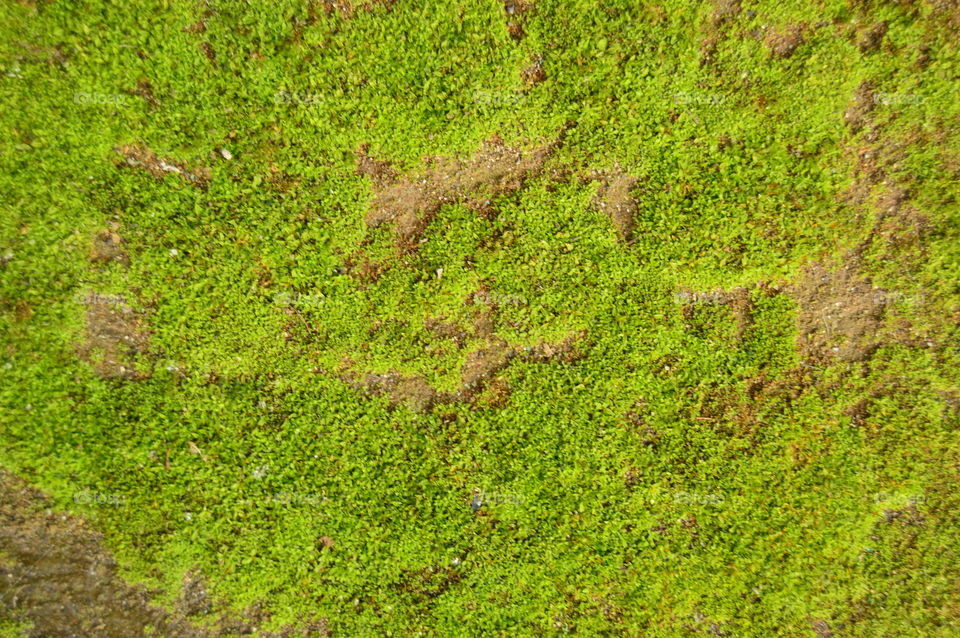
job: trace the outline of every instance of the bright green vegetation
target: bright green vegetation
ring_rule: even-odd
[[[0,635],[3,638],[22,638],[28,634],[30,628],[28,624],[7,619],[0,620]]]
[[[274,629],[303,617],[326,617],[335,635],[680,635],[811,636],[822,620],[839,636],[955,636],[960,634],[960,516],[958,436],[960,229],[956,193],[960,123],[955,16],[935,2],[745,2],[739,15],[713,28],[711,4],[673,1],[646,10],[625,4],[543,0],[521,16],[523,38],[511,39],[503,6],[495,2],[400,2],[345,14],[294,2],[5,2],[0,12],[0,323],[0,464],[50,492],[63,508],[91,517],[131,576],[164,588],[172,602],[186,570],[198,566],[215,597],[240,608],[263,600]],[[537,176],[493,202],[500,215],[489,221],[461,203],[441,207],[417,252],[398,258],[390,224],[369,231],[363,217],[375,194],[370,180],[355,170],[360,145],[404,174],[416,174],[425,156],[470,156],[493,135],[526,150],[564,139]],[[471,324],[466,298],[483,283],[502,300],[495,334],[521,348],[585,333],[578,362],[518,360],[498,374],[511,393],[503,407],[455,402],[421,414],[351,388],[337,373],[348,356],[355,372],[419,374],[441,391],[457,390],[461,366],[482,338],[455,348],[423,327],[431,316]],[[807,358],[797,342],[804,263],[850,268],[858,245],[857,273],[887,294],[873,353],[861,361]],[[84,294],[122,295],[150,330],[150,354],[138,359],[139,381],[100,377],[75,351],[84,338]],[[877,201],[855,206],[844,200],[860,152],[876,153],[888,182],[904,187],[914,217],[884,217]],[[594,200],[601,181],[591,170],[637,177],[634,242],[624,244]],[[120,145],[142,145],[164,158],[213,171],[208,189],[121,164]],[[806,21],[811,29],[791,57],[770,56],[761,31]],[[90,263],[91,243],[115,221],[130,265]],[[884,96],[859,132],[844,124],[844,112],[865,80]],[[751,311],[745,330],[730,303],[683,302],[677,291],[733,291],[741,286]],[[343,272],[348,254],[391,265],[378,280],[364,283]],[[857,35],[881,19],[890,25],[880,50],[858,50]],[[546,80],[527,87],[520,72],[542,54]],[[469,507],[474,488],[493,496],[480,514]],[[702,42],[718,35],[712,60],[702,63]],[[135,92],[147,82],[156,105]],[[75,499],[83,491],[115,498]]]

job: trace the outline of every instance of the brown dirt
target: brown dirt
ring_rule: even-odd
[[[461,348],[465,345],[468,334],[459,324],[453,322],[447,321],[445,317],[438,317],[436,318],[427,318],[424,323],[424,328],[436,337],[453,340],[457,348]]]
[[[203,575],[197,571],[190,571],[184,575],[181,594],[176,603],[176,610],[184,616],[192,616],[209,614],[212,610],[212,601],[207,591],[207,586]]]
[[[523,22],[524,15],[533,8],[532,4],[523,0],[505,0],[504,5],[504,10],[507,20],[507,27],[509,35],[515,42],[519,42],[524,37]]]
[[[638,179],[617,170],[605,180],[598,191],[595,203],[599,210],[605,213],[610,217],[620,242],[628,243],[632,241],[635,224],[634,218],[637,210],[636,201],[632,191]]]
[[[577,362],[586,356],[584,349],[586,342],[586,331],[581,331],[557,343],[549,343],[541,341],[528,350],[516,349],[517,355],[535,362],[558,362],[566,364]]]
[[[461,369],[461,395],[470,395],[480,388],[489,378],[509,365],[514,351],[505,341],[497,340],[497,342],[469,353]]]
[[[176,174],[189,184],[205,189],[212,177],[212,173],[209,168],[203,167],[189,168],[184,164],[168,158],[160,158],[146,147],[142,145],[120,145],[113,149],[123,157],[122,165],[144,169],[159,181],[169,174]]]
[[[375,183],[375,199],[364,217],[368,227],[375,228],[386,223],[394,223],[398,247],[405,251],[415,250],[426,227],[443,204],[457,202],[463,203],[478,211],[483,210],[492,198],[519,189],[527,178],[538,173],[552,148],[548,146],[529,151],[504,146],[498,138],[486,142],[471,159],[433,157],[426,160],[427,168],[418,174],[384,183],[389,175],[377,167],[382,165],[363,153],[358,155],[358,171],[382,176],[384,180],[379,186]]]
[[[347,369],[341,375],[341,379],[355,389],[362,390],[371,395],[375,396],[386,395],[391,407],[404,406],[414,412],[421,413],[429,411],[439,404],[451,402],[451,397],[445,394],[437,392],[422,376],[405,376],[398,372],[392,371],[380,374],[368,373],[359,378],[357,374]]]
[[[399,177],[398,173],[392,166],[390,162],[377,160],[369,154],[369,144],[363,144],[355,151],[356,161],[356,173],[370,178],[375,188],[380,189],[384,188],[392,182],[397,181]]]
[[[89,256],[89,260],[94,263],[117,263],[127,267],[130,262],[129,257],[121,246],[123,239],[117,232],[119,225],[115,224],[111,224],[111,230],[98,232],[94,238],[92,247]]]
[[[492,308],[478,313],[474,319],[473,338],[484,339],[490,339],[494,337],[497,319],[495,310]]]
[[[805,42],[805,36],[809,29],[809,25],[805,23],[801,23],[794,25],[788,25],[775,28],[770,30],[766,35],[764,39],[764,43],[768,50],[770,56],[783,59],[788,58]]]
[[[70,638],[113,636],[137,637],[147,635],[144,630],[149,625],[156,627],[159,635],[173,637],[208,636],[208,632],[192,626],[181,617],[152,606],[148,592],[141,587],[126,584],[117,575],[117,563],[102,546],[102,537],[78,517],[50,512],[45,496],[7,473],[0,470],[0,545],[3,549],[0,568],[0,597],[4,610],[32,622],[31,638],[61,637]]]
[[[872,83],[868,81],[864,81],[858,87],[855,92],[850,104],[844,113],[844,122],[850,129],[852,133],[858,133],[868,122],[867,117],[875,107],[875,97]]]
[[[39,46],[32,42],[19,41],[14,44],[20,49],[16,56],[16,60],[21,63],[34,64],[49,64],[63,67],[69,60],[71,56],[65,45],[61,44],[49,47],[45,46]]]
[[[185,616],[211,613],[213,607],[201,576],[194,571],[186,575],[183,589],[173,612],[154,605],[153,600],[158,593],[124,581],[117,573],[118,564],[103,544],[103,536],[81,517],[52,511],[49,497],[0,468],[0,618],[8,617],[33,624],[27,638],[85,638],[162,636],[166,638],[215,638],[251,634],[270,618],[258,604],[239,614],[222,607],[217,610],[216,626],[200,627],[191,623]],[[326,618],[302,619],[299,630],[288,626],[275,633],[260,633],[266,638],[283,638],[330,635]]]
[[[728,22],[732,21],[738,17],[741,11],[741,4],[740,0],[717,0],[714,5],[714,9],[711,15],[711,23],[714,28],[717,28]]]
[[[543,60],[542,56],[537,56],[530,65],[521,70],[521,77],[526,88],[530,88],[545,81],[547,77],[543,64]]]
[[[131,91],[131,94],[140,97],[146,101],[151,107],[155,107],[159,106],[159,100],[155,97],[151,83],[145,78],[141,78],[137,84],[137,88]]]
[[[857,46],[860,51],[865,53],[877,50],[880,46],[888,30],[888,23],[884,21],[875,24],[858,35]]]
[[[212,45],[208,42],[203,42],[198,45],[201,51],[211,64],[213,67],[217,67],[217,63],[216,54],[214,49]]]
[[[678,293],[678,297],[683,303],[681,310],[687,322],[695,326],[696,318],[695,310],[698,306],[709,305],[720,305],[728,307],[732,311],[737,324],[735,338],[742,339],[753,324],[753,315],[754,305],[751,289],[740,287],[728,291],[724,290],[706,291],[699,292],[687,290],[683,290]],[[765,282],[760,285],[760,289],[767,295],[774,295],[780,292],[779,288]]]
[[[349,358],[345,359],[340,370],[340,379],[355,389],[374,396],[386,396],[391,407],[404,406],[412,411],[420,413],[431,411],[437,406],[458,402],[464,402],[492,407],[503,407],[509,398],[509,387],[496,375],[518,359],[540,362],[573,363],[584,357],[581,347],[585,338],[585,332],[580,332],[557,343],[540,342],[536,346],[524,348],[512,346],[501,338],[493,336],[488,339],[488,344],[470,352],[460,370],[461,385],[456,392],[442,392],[434,388],[420,375],[405,375],[396,371],[360,374],[353,371],[355,362]],[[458,326],[444,323],[434,328],[459,337]]]
[[[815,360],[834,358],[844,361],[861,361],[869,357],[879,344],[875,337],[883,323],[884,312],[888,297],[887,293],[873,286],[869,278],[861,277],[850,263],[833,271],[820,264],[812,264],[806,268],[800,280],[789,289],[788,293],[796,299],[799,306],[798,327],[798,346],[805,357]]]
[[[201,20],[181,29],[182,32],[193,34],[198,34],[206,32],[206,21]]]
[[[141,315],[123,302],[108,297],[97,295],[90,295],[83,301],[87,307],[86,316],[85,339],[77,348],[78,357],[93,365],[95,374],[103,378],[116,378],[132,380],[140,379],[147,376],[137,370],[136,366],[138,359],[146,354],[149,346],[149,333],[146,329]]]

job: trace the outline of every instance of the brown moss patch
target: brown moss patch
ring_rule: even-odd
[[[208,42],[203,42],[198,45],[205,58],[210,62],[213,67],[217,67],[217,60],[215,51],[212,45]]]
[[[360,251],[356,251],[343,259],[343,268],[344,272],[359,282],[360,286],[365,286],[375,282],[389,269],[390,265],[377,261],[371,260]]]
[[[139,379],[145,376],[136,370],[137,360],[147,353],[149,345],[149,334],[145,327],[141,314],[122,302],[109,297],[90,295],[83,301],[87,307],[86,314],[85,339],[77,348],[78,357],[92,365],[95,373],[102,378]]]
[[[146,101],[151,107],[155,107],[159,106],[159,100],[154,96],[152,84],[145,78],[141,78],[137,83],[137,88],[129,92],[133,95],[140,97]]]
[[[368,0],[361,2],[357,2],[350,0],[309,0],[307,4],[308,17],[305,24],[310,25],[317,23],[321,12],[328,17],[338,14],[344,18],[351,18],[359,11],[372,12],[378,6],[391,7],[397,0]]]
[[[205,189],[208,185],[212,176],[212,172],[209,168],[203,167],[188,168],[186,164],[167,158],[159,157],[144,145],[122,145],[113,148],[124,158],[121,165],[145,170],[158,180],[162,180],[166,175],[173,174],[179,175],[184,181],[192,185]]]
[[[712,63],[717,52],[720,39],[720,35],[708,35],[701,40],[699,51],[699,63],[701,67],[706,67]]]

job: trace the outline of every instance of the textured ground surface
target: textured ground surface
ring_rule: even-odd
[[[571,2],[245,1],[19,1],[0,6],[0,636],[534,636],[960,636],[960,288],[960,56],[957,0]]]

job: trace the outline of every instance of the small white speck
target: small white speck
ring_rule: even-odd
[[[225,148],[220,148],[222,149],[219,149],[220,154],[224,159],[228,160],[232,160],[233,158],[232,154],[229,150]]]
[[[168,252],[171,257],[175,257],[179,254],[177,249],[173,248],[171,248]]]
[[[192,513],[188,512],[186,513],[185,514],[185,519],[188,521],[192,520]]]

